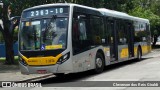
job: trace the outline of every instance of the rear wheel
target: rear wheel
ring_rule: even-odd
[[[141,60],[142,58],[142,52],[140,48],[138,48],[137,53],[137,60]]]
[[[104,66],[104,60],[101,53],[97,53],[96,55],[95,62],[95,67],[96,65],[95,69],[95,73],[99,73],[103,72]]]

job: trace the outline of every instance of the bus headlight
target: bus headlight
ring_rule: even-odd
[[[70,57],[70,52],[68,52],[68,53],[60,57],[57,63],[57,64],[61,64],[68,60]]]
[[[25,66],[27,66],[27,64],[25,60],[23,60],[20,56],[19,58],[19,62]]]

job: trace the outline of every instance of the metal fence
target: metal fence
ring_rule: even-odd
[[[0,44],[0,57],[5,57],[6,56],[5,53],[6,53],[5,48],[5,44]],[[18,43],[16,43],[13,45],[14,51],[14,55],[17,56],[18,54]]]

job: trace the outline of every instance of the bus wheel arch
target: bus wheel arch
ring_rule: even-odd
[[[141,60],[142,58],[142,49],[140,45],[139,45],[137,49],[137,60]]]
[[[95,61],[95,71],[94,69],[95,73],[102,73],[105,65],[105,58],[104,54],[102,50],[98,50],[96,54]]]

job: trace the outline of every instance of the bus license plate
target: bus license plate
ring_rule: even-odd
[[[37,70],[37,73],[40,74],[46,74],[48,72],[45,70]]]

